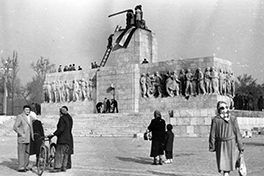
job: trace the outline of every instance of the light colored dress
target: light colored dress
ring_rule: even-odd
[[[230,171],[235,170],[235,164],[237,160],[238,156],[238,151],[244,150],[243,147],[242,138],[239,129],[237,118],[233,116],[231,116],[229,121],[224,120],[224,119],[219,116],[217,116],[212,119],[209,140],[209,151],[214,152],[216,152],[216,158],[218,169],[219,172],[224,171]]]

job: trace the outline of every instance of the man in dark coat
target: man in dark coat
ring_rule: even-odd
[[[62,106],[64,107],[60,108],[60,116],[59,121],[57,125],[57,129],[53,134],[48,136],[48,137],[52,138],[53,136],[57,136],[57,144],[55,158],[55,163],[54,170],[51,172],[58,172],[62,171],[65,172],[67,167],[68,159],[70,154],[73,154],[73,139],[71,131],[72,131],[73,122],[71,117],[68,113],[68,109],[66,106]]]
[[[161,114],[158,110],[155,110],[154,115],[154,119],[152,119],[150,124],[148,127],[149,132],[152,132],[152,140],[150,157],[152,157],[154,158],[154,162],[151,164],[155,165],[159,164],[162,165],[162,159],[161,157],[164,153],[165,134],[165,130],[166,126],[165,121],[162,119]],[[158,161],[159,159],[159,163]]]
[[[112,113],[116,113],[114,112],[118,113],[118,102],[114,99],[112,99],[111,102],[112,109]]]

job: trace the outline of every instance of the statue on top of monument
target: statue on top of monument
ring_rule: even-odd
[[[141,5],[137,5],[135,8],[135,24],[137,28],[142,28],[142,24],[143,16],[142,6]]]
[[[129,28],[134,26],[134,27],[138,28],[147,29],[145,20],[143,20],[143,16],[142,5],[137,5],[135,8],[135,14],[132,9],[130,9],[115,13],[108,16],[109,17],[110,17],[124,13],[126,13],[126,29],[130,29]],[[117,32],[117,29],[116,30]]]
[[[126,18],[126,28],[131,28],[129,27],[135,26],[135,19],[134,14],[132,9],[131,9],[127,11]]]

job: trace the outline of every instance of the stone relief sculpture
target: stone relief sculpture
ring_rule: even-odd
[[[87,85],[86,87],[87,83],[86,82],[84,79],[80,79],[82,80],[79,80],[80,90],[80,100],[82,100],[82,101],[87,99],[86,90]]]
[[[205,90],[207,94],[213,93],[212,92],[211,77],[210,68],[209,67],[205,69],[204,79],[205,81]]]
[[[184,96],[185,94],[185,86],[186,88],[185,83],[185,79],[186,81],[185,74],[185,70],[183,69],[182,68],[179,74],[179,78],[180,82],[179,86],[180,90],[180,94]]]
[[[151,73],[146,73],[146,83],[147,95],[148,97],[152,97],[154,93],[153,81],[153,77],[149,74]]]
[[[72,83],[73,83],[73,100],[74,102],[79,100],[79,96],[80,90],[78,81],[75,79],[74,79]]]
[[[212,67],[211,70],[211,78],[212,92],[214,94],[219,94],[219,86],[218,84],[219,80],[218,73],[215,67]]]
[[[51,82],[45,81],[43,87],[43,94],[44,102],[47,103],[53,103],[68,102],[72,102],[88,100],[90,101],[92,100],[93,84],[92,79],[89,79],[89,81],[85,81],[82,77],[82,79],[66,80],[55,80]]]
[[[144,98],[149,98],[154,96],[155,98],[159,97],[172,97],[181,95],[186,97],[199,95],[212,94],[219,94],[225,96],[234,97],[235,93],[235,79],[232,71],[228,72],[224,69],[213,67],[207,67],[203,73],[202,68],[197,68],[194,75],[189,68],[185,70],[181,69],[179,72],[179,77],[177,74],[177,70],[172,71],[160,72],[155,71],[152,75],[150,72],[146,73],[141,73],[139,83],[140,81],[141,96]]]
[[[161,98],[162,97],[162,93],[161,88],[162,78],[159,73],[160,72],[155,72],[154,75],[154,81],[153,79],[154,85],[154,95],[157,97]]]
[[[140,78],[140,84],[142,96],[144,98],[148,97],[147,96],[147,87],[146,78],[146,74],[144,73],[143,72]]]
[[[166,91],[168,94],[168,95],[172,97],[180,95],[179,94],[179,85],[178,85],[180,81],[179,81],[175,72],[171,72],[170,74],[169,72],[168,78],[166,80]]]
[[[201,68],[199,68],[198,67],[196,76],[197,82],[197,94],[202,94],[204,95],[206,93],[204,85],[204,74],[201,70]]]
[[[193,85],[192,87],[193,74],[192,74],[190,69],[187,69],[186,76],[185,74],[186,83],[185,94],[186,96],[193,95]]]
[[[65,100],[66,102],[70,102],[70,86],[68,81],[66,79],[64,83],[65,84],[63,84],[65,92]]]

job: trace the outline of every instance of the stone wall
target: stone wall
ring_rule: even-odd
[[[73,71],[63,72],[53,73],[47,74],[45,82],[49,84],[60,81],[62,84],[66,81],[70,83],[71,85],[73,80],[78,80],[76,81],[82,80],[88,82],[90,81],[92,84],[91,96],[88,100],[87,96],[86,99],[73,101],[74,100],[68,101],[49,102],[45,102],[41,104],[41,113],[45,115],[58,114],[58,111],[61,106],[68,106],[68,108],[74,113],[85,114],[93,113],[95,112],[96,92],[96,84],[95,80],[96,70],[88,70],[86,71],[83,70],[79,71]],[[73,94],[72,89],[69,93]]]
[[[97,75],[97,97],[98,101],[103,101],[105,97],[109,99],[112,99],[114,95],[118,103],[118,106],[119,112],[124,113],[138,112],[138,103],[139,95],[140,93],[138,88],[139,86],[139,70],[137,66],[139,65],[135,64],[125,68],[113,67],[107,67],[101,68]],[[110,91],[111,89],[111,85],[115,86],[114,87],[114,90]]]
[[[177,60],[163,61],[155,63],[143,64],[139,65],[140,70],[140,74],[145,73],[153,73],[157,71],[158,71],[162,73],[166,73],[168,71],[177,71],[178,74],[181,69],[187,70],[185,69],[191,69],[192,73],[194,73],[199,67],[204,72],[207,67],[213,67],[220,68],[226,70],[232,71],[232,67],[231,69],[232,63],[229,61],[225,60],[212,56],[208,57],[194,58],[186,58],[181,60]]]

